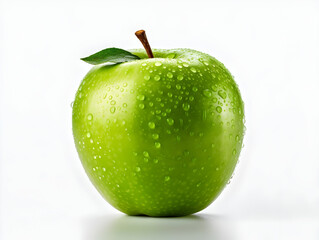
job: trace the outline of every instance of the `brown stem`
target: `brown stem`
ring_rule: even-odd
[[[146,51],[149,58],[154,58],[154,56],[152,52],[151,48],[147,39],[146,34],[144,30],[139,30],[135,32],[135,34],[139,40],[140,40],[144,47]]]

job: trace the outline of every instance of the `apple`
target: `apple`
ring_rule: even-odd
[[[128,51],[139,58],[117,64],[99,64],[91,69],[82,81],[75,98],[72,116],[74,140],[79,157],[88,176],[101,195],[115,208],[129,215],[168,216],[180,216],[192,214],[205,208],[215,200],[227,184],[233,174],[242,146],[244,131],[244,108],[239,89],[232,76],[222,63],[207,54],[189,49],[156,49],[152,51],[153,57],[149,58],[144,49]]]

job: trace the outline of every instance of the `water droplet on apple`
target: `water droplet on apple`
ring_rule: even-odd
[[[140,103],[139,106],[140,109],[144,109],[145,107],[146,106],[142,103]]]
[[[110,108],[110,111],[112,114],[115,113],[116,109],[114,106]]]
[[[157,62],[156,61],[155,66],[157,66],[157,67],[162,65],[162,63],[161,62]]]
[[[158,159],[154,159],[153,161],[156,165],[158,163]]]
[[[170,176],[165,176],[164,179],[165,183],[166,182],[170,180]]]
[[[90,122],[93,118],[93,115],[92,114],[88,114],[87,118]]]
[[[190,104],[188,103],[184,103],[183,102],[182,107],[184,110],[184,111],[188,111],[190,108]]]
[[[167,123],[171,126],[174,124],[174,120],[171,118],[167,118]]]
[[[216,109],[217,112],[220,113],[222,112],[222,108],[219,106],[217,106]]]
[[[72,101],[70,106],[71,106],[72,109],[73,107],[74,101]]]
[[[170,72],[168,72],[167,75],[168,78],[172,78],[173,76],[174,75]]]
[[[212,145],[211,143],[211,147],[214,148],[215,146],[214,142]]]
[[[218,95],[224,99],[226,99],[227,95],[225,91],[221,90],[219,92],[218,90]]]
[[[155,133],[153,133],[152,136],[153,139],[156,140],[159,138],[159,134]]]
[[[220,168],[216,167],[216,171],[219,171],[219,169]]]
[[[146,81],[150,80],[150,76],[149,75],[145,75],[144,78]]]
[[[194,73],[196,73],[197,72],[195,68],[193,67],[191,67],[190,70]]]
[[[205,89],[203,92],[204,96],[207,97],[211,97],[212,95],[211,91],[209,89]]]
[[[91,133],[89,132],[86,134],[87,138],[90,138],[91,137]]]
[[[184,68],[185,67],[189,67],[190,66],[186,63],[183,63]]]
[[[140,172],[141,171],[140,167],[137,167],[135,168],[136,172]]]
[[[177,78],[179,81],[183,80],[183,76],[182,75],[178,75]]]
[[[236,155],[237,152],[235,148],[232,153],[234,155]]]
[[[180,84],[176,84],[176,89],[180,90],[181,89],[181,85]]]
[[[159,142],[155,142],[155,146],[158,150],[161,146],[161,143]]]
[[[113,99],[110,103],[112,104],[110,105],[115,105],[116,103],[115,99],[114,101]]]
[[[153,122],[149,122],[148,125],[150,129],[154,129],[155,127],[155,123]]]
[[[143,95],[138,95],[136,98],[139,100],[143,101],[145,98],[145,96]]]
[[[155,75],[154,78],[155,81],[159,81],[161,77],[159,75]]]
[[[216,92],[217,92],[218,89],[216,85],[213,85],[212,88],[213,91]]]

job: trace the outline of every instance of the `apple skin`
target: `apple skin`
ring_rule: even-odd
[[[184,216],[200,211],[212,203],[218,196],[231,178],[241,150],[244,133],[244,106],[239,90],[232,76],[222,63],[209,55],[190,49],[153,50],[155,58],[148,58],[143,49],[131,50],[131,52],[143,59],[114,65],[99,65],[92,68],[83,80],[76,94],[72,116],[75,145],[84,168],[92,183],[104,198],[117,209],[129,215],[168,216]]]

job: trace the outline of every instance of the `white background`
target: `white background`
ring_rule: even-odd
[[[121,1],[75,0],[69,1],[1,0],[0,5],[0,188],[0,239],[90,239],[268,239],[319,239],[319,39],[319,1],[313,1],[166,1]],[[125,216],[114,209],[100,197],[87,178],[78,158],[73,142],[71,126],[71,103],[81,80],[91,67],[78,59],[107,47],[136,48],[142,47],[133,32],[141,28],[145,29],[153,48],[193,48],[210,54],[223,62],[235,77],[245,102],[247,132],[245,138],[245,143],[235,175],[231,183],[211,206],[193,217],[168,219],[157,219]]]

